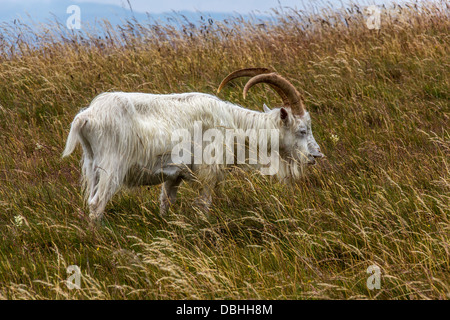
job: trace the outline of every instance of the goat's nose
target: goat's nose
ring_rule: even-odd
[[[315,158],[323,158],[324,156],[321,151],[320,148],[316,148],[311,151],[313,152],[310,152],[310,155]]]
[[[324,156],[319,150],[317,153],[313,154],[313,157],[316,158],[323,158]]]

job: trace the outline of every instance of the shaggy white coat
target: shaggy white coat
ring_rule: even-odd
[[[279,108],[266,112],[252,111],[225,101],[211,95],[199,93],[193,93],[162,95],[135,93],[114,92],[101,94],[93,100],[90,106],[79,113],[73,121],[64,152],[63,157],[69,156],[80,142],[83,148],[82,171],[85,193],[92,212],[100,213],[106,204],[121,186],[138,184],[139,176],[145,170],[150,172],[161,165],[162,157],[171,153],[175,143],[171,141],[171,133],[179,129],[192,130],[195,121],[201,121],[203,131],[213,128],[234,129],[275,129],[280,131],[280,141],[284,140]],[[277,176],[281,179],[290,178],[297,178],[302,175],[303,162],[286,157],[281,153],[282,158]],[[191,168],[198,179],[212,180],[221,177],[222,165],[200,165]],[[151,184],[157,184],[163,182],[158,180]]]

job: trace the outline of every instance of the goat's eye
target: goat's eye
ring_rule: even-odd
[[[300,129],[297,133],[298,135],[302,137],[306,136],[307,132],[307,130],[305,129]]]

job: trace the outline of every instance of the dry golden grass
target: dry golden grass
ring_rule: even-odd
[[[273,23],[246,22],[241,19],[208,23],[193,28],[186,21],[181,29],[165,25],[145,25],[132,21],[117,32],[107,24],[83,37],[69,33],[60,25],[33,27],[18,24],[1,26],[2,33],[10,36],[0,40],[0,298],[9,299],[421,299],[446,299],[450,298],[449,126],[450,24],[448,4],[443,1],[383,12],[381,31],[366,29],[365,17],[357,7],[347,11],[326,10],[319,16],[306,16],[293,10],[273,13]],[[281,185],[254,174],[235,173],[224,182],[213,206],[211,219],[207,219],[190,207],[195,192],[187,186],[182,187],[178,202],[167,221],[159,217],[157,187],[120,192],[108,207],[105,227],[91,229],[80,191],[79,151],[68,160],[61,160],[61,153],[74,115],[100,92],[117,90],[159,93],[196,91],[214,94],[220,80],[232,70],[251,66],[268,66],[291,79],[303,94],[312,117],[315,135],[327,158],[294,186]],[[255,90],[246,102],[242,97],[242,83],[237,83],[223,91],[220,97],[259,110],[263,103],[276,106],[278,98],[265,88]],[[367,268],[374,263],[382,269],[381,290],[370,291],[366,286]],[[68,265],[78,265],[82,272],[81,290],[68,290],[66,283]]]

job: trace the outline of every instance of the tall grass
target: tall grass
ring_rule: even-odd
[[[249,21],[234,17],[222,22],[204,20],[195,25],[179,16],[180,26],[131,21],[116,29],[105,22],[101,28],[82,34],[68,32],[62,24],[34,26],[7,24],[1,25],[0,61],[0,299],[418,299],[446,299],[450,298],[449,125],[450,25],[448,4],[444,1],[397,6],[383,11],[381,30],[368,30],[363,9],[356,6],[341,11],[331,7],[314,16],[291,9],[274,9],[270,21]],[[220,80],[234,69],[252,66],[268,66],[291,80],[298,87],[313,118],[315,136],[327,158],[293,186],[282,185],[256,174],[235,172],[220,187],[209,219],[190,206],[196,192],[184,184],[168,219],[159,218],[158,187],[140,188],[119,193],[107,208],[105,227],[91,228],[80,191],[79,149],[69,161],[60,158],[72,117],[100,92],[117,90],[162,93],[196,91],[214,94]],[[263,101],[273,106],[279,103],[275,94],[263,87],[254,90],[247,101],[242,98],[242,81],[225,88],[220,97],[253,109],[262,109]],[[69,290],[66,285],[68,265],[79,265],[82,273],[81,290]],[[369,290],[366,285],[368,266],[377,265],[381,270],[381,290]]]

